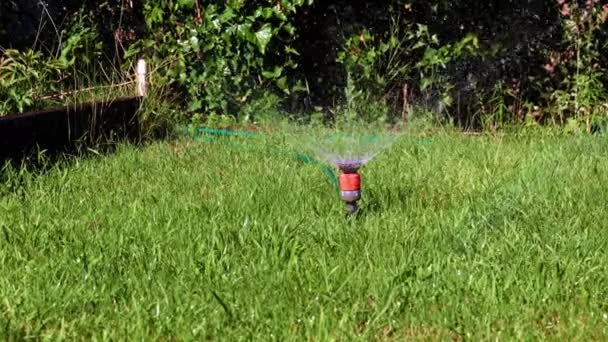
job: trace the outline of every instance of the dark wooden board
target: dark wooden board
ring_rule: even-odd
[[[44,150],[46,154],[69,153],[74,151],[81,147],[111,141],[132,141],[139,138],[139,125],[137,113],[141,103],[141,97],[117,99],[109,102],[82,104],[68,107],[47,109],[42,111],[12,114],[0,118],[0,162],[20,160],[33,153]]]

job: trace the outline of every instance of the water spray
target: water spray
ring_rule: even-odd
[[[313,134],[311,138],[304,140],[304,149],[308,150],[317,155],[320,161],[302,153],[274,152],[281,155],[290,156],[307,164],[311,163],[322,165],[324,171],[339,191],[341,200],[345,203],[347,216],[352,217],[361,212],[357,202],[361,199],[361,177],[359,169],[396,141],[398,134],[379,131],[375,135],[333,132],[322,136]],[[233,130],[222,130],[207,128],[199,128],[192,134],[196,137],[201,138],[205,136],[231,136],[250,137],[258,135],[258,133]],[[201,141],[212,142],[216,140],[209,137]],[[336,177],[335,169],[339,169],[339,176]],[[333,168],[327,165],[330,164]]]

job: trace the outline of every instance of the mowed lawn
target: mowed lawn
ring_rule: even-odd
[[[287,154],[290,137],[224,138],[213,143],[184,139],[141,147],[122,146],[116,154],[62,163],[39,175],[17,170],[4,170],[0,187],[0,338],[66,338],[192,340],[397,340],[526,339],[608,340],[608,141],[607,137],[537,136],[470,137],[445,133],[425,137],[407,136],[363,168],[363,214],[355,220],[344,218],[344,208],[330,179],[318,164],[304,162]]]

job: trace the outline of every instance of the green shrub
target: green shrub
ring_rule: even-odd
[[[397,14],[393,13],[389,29],[384,35],[373,35],[369,30],[365,29],[347,39],[337,61],[343,65],[347,73],[346,102],[347,112],[353,112],[365,119],[393,120],[408,109],[403,107],[403,89],[407,86],[410,95],[414,90],[420,93],[431,92],[438,93],[442,106],[447,107],[453,105],[454,86],[445,71],[449,65],[477,52],[479,46],[476,36],[468,35],[453,43],[441,44],[437,35],[432,33],[426,25],[405,21]],[[364,107],[355,111],[353,107]],[[369,107],[373,102],[374,109]]]
[[[290,18],[298,8],[308,4],[305,0],[282,1],[260,1],[250,5],[243,1],[212,1],[200,5],[198,1],[184,0],[173,2],[149,0],[143,2],[147,35],[127,51],[126,57],[145,56],[151,59],[153,82],[165,84],[182,96],[185,109],[183,120],[195,114],[243,116],[246,120],[252,120],[255,113],[240,113],[240,109],[249,105],[262,93],[274,91],[288,94],[295,89],[287,75],[287,70],[297,67],[292,58],[298,53],[289,45],[296,32]]]
[[[44,94],[58,90],[60,77],[68,68],[73,62],[63,59],[52,59],[44,58],[41,52],[30,50],[23,52],[12,50],[3,50],[0,59],[0,115],[7,114],[13,112],[23,112],[34,107],[36,98]]]
[[[580,131],[590,132],[593,126],[605,122],[608,117],[608,97],[606,93],[606,67],[602,61],[603,57],[601,52],[606,46],[602,38],[603,28],[606,22],[606,15],[608,8],[595,1],[590,1],[583,4],[565,1],[559,4],[560,15],[562,19],[563,47],[559,50],[548,52],[548,61],[545,68],[556,85],[547,89],[549,109],[549,114],[554,121],[566,125],[566,129],[571,132]]]
[[[22,51],[12,49],[0,50],[0,115],[16,112],[21,112],[53,105],[72,103],[75,99],[71,94],[75,90],[113,82],[122,81],[123,76],[115,70],[108,71],[104,70],[107,66],[101,52],[102,47],[94,23],[85,16],[81,15],[67,22],[61,32],[58,45],[45,54],[39,50],[29,49]],[[90,91],[84,100],[89,101],[91,96]]]

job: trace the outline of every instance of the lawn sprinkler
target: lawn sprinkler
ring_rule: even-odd
[[[346,203],[347,215],[351,216],[355,215],[359,212],[359,208],[357,202],[361,197],[361,177],[358,171],[365,161],[362,160],[341,160],[336,163],[341,172],[339,176],[340,198]]]
[[[346,210],[347,216],[355,216],[361,212],[357,202],[361,199],[361,176],[359,173],[359,169],[392,143],[393,138],[389,136],[383,139],[377,136],[346,134],[333,134],[317,140],[311,144],[314,152],[323,160],[334,166],[339,172],[338,178],[340,198],[346,205]]]

